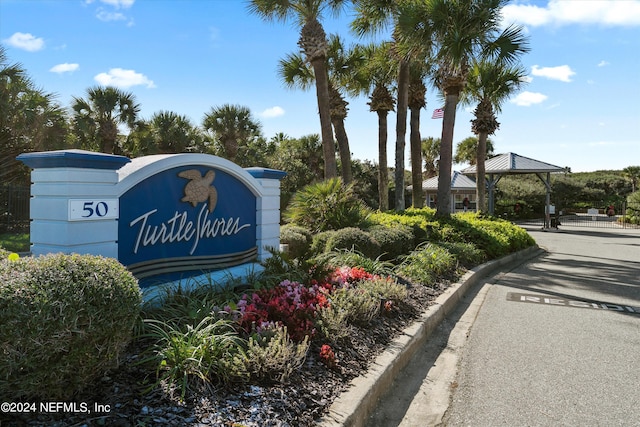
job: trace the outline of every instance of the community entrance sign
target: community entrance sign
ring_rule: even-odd
[[[226,159],[202,154],[183,154],[147,156],[136,159],[78,150],[58,151],[22,154],[17,158],[32,168],[31,231],[32,253],[38,255],[53,252],[96,254],[116,258],[141,280],[141,286],[213,271],[225,273],[232,267],[252,265],[268,256],[267,248],[279,246],[279,181],[286,173],[261,167],[244,169]]]

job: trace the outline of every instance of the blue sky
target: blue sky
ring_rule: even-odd
[[[268,23],[248,13],[245,0],[0,0],[0,42],[6,47],[10,62],[21,62],[38,87],[57,94],[57,101],[68,108],[73,96],[84,97],[87,88],[99,84],[117,86],[133,93],[141,105],[141,115],[146,118],[163,109],[185,114],[197,125],[212,107],[228,103],[249,107],[268,139],[280,131],[294,138],[320,132],[315,92],[286,89],[277,75],[278,59],[297,50],[298,30],[293,23]],[[530,38],[531,51],[522,60],[531,80],[518,95],[505,103],[499,116],[500,128],[492,138],[497,152],[513,152],[560,166],[570,166],[573,172],[623,168],[640,164],[640,0],[572,0],[532,1],[524,0],[511,2],[504,10],[504,21],[523,24]],[[346,126],[354,158],[377,160],[377,114],[369,112],[366,97],[351,99]],[[431,112],[442,104],[434,88],[429,88],[421,126],[421,137],[440,137],[442,120],[431,120]],[[454,138],[456,143],[471,135],[472,108],[459,107]],[[349,10],[340,18],[324,17],[326,33],[338,33],[355,43],[359,41],[348,33]],[[389,115],[389,164],[393,165],[395,116]]]

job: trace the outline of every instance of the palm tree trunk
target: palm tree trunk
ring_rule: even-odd
[[[436,216],[440,218],[446,218],[450,216],[451,212],[451,189],[452,149],[456,110],[459,97],[459,89],[446,92],[440,152],[439,171],[437,198],[437,207]]]
[[[413,191],[412,196],[412,206],[416,208],[423,207],[424,204],[422,188],[422,157],[420,129],[420,108],[411,108],[410,119],[410,146],[411,160],[412,182]]]
[[[100,149],[101,152],[109,154],[115,154],[115,149],[117,137],[118,130],[116,124],[111,121],[106,120],[100,123],[99,127]]]
[[[388,110],[377,110],[378,118],[378,123],[379,129],[378,136],[379,158],[378,186],[379,190],[379,210],[383,212],[389,210],[388,187],[388,182],[389,178],[388,175],[387,152],[387,122]]]
[[[314,59],[312,62],[315,77],[318,107],[320,119],[324,162],[324,171],[325,179],[328,179],[337,177],[337,165],[335,155],[335,142],[334,144],[332,125],[330,115],[328,80],[325,63],[325,57]]]
[[[476,207],[477,212],[486,212],[486,201],[485,197],[486,189],[485,165],[486,157],[486,142],[488,136],[486,132],[480,132],[478,135],[478,142],[476,160]]]
[[[400,62],[398,77],[397,117],[396,130],[395,163],[395,209],[398,211],[404,211],[405,207],[404,190],[404,158],[407,115],[408,103],[409,71],[409,61],[403,58]]]
[[[332,119],[332,121],[335,132],[339,150],[341,162],[341,173],[343,181],[346,185],[352,181],[351,156],[348,138],[344,124],[344,120],[340,118]]]

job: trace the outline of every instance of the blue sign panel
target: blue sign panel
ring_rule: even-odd
[[[256,235],[256,197],[242,181],[222,170],[204,165],[177,167],[162,171],[138,183],[120,197],[120,214],[118,228],[118,260],[125,265],[140,279],[161,275],[174,275],[184,272],[197,273],[225,268],[251,261],[257,256]]]

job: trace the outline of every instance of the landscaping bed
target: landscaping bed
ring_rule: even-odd
[[[127,347],[110,357],[119,360],[119,366],[106,369],[81,386],[67,390],[64,398],[46,394],[48,387],[26,389],[29,394],[18,395],[0,379],[0,393],[5,401],[60,401],[76,405],[52,414],[11,414],[13,419],[1,425],[45,425],[49,426],[92,425],[137,426],[162,425],[263,426],[314,426],[353,378],[366,373],[372,361],[452,283],[477,264],[526,248],[536,242],[522,229],[506,221],[469,214],[458,215],[446,220],[436,220],[431,209],[411,209],[401,214],[352,211],[347,196],[344,211],[334,197],[332,208],[315,215],[309,206],[300,209],[312,214],[282,228],[281,241],[289,246],[289,253],[273,252],[261,274],[221,288],[216,284],[206,284],[196,289],[177,289],[142,307]],[[29,273],[28,266],[44,272],[37,259],[0,262],[1,279],[28,290],[35,285],[39,289],[48,279],[42,275],[35,281],[28,274],[15,276],[13,265]],[[93,284],[98,279],[89,267],[83,267],[70,279]],[[73,263],[98,263],[104,274],[115,274],[111,262],[75,257]],[[31,367],[16,369],[14,365],[1,366],[15,382]],[[64,264],[63,272],[75,271],[72,262],[60,256],[46,265]],[[114,293],[109,289],[103,295],[97,292],[97,308]],[[10,292],[6,301],[0,298],[0,304],[17,304],[15,295]],[[318,222],[318,218],[338,213],[338,220]],[[46,364],[32,369],[46,376],[48,368]],[[11,338],[7,339],[7,354],[13,354]],[[321,203],[311,200],[314,209],[323,209]],[[104,308],[95,312],[104,318]],[[91,318],[79,324],[92,324]],[[45,303],[53,297],[41,298]],[[19,307],[13,311],[24,314]]]
[[[352,336],[342,344],[332,346],[338,361],[336,368],[329,368],[319,361],[320,348],[314,343],[310,348],[304,366],[293,374],[285,384],[265,385],[246,385],[235,388],[213,388],[189,397],[182,403],[158,387],[146,393],[149,384],[155,382],[155,373],[136,364],[140,359],[141,348],[134,343],[128,348],[119,368],[108,372],[85,393],[73,398],[73,402],[87,402],[91,409],[95,403],[109,406],[112,412],[99,414],[66,414],[30,416],[24,414],[19,419],[5,425],[62,426],[80,425],[132,426],[170,425],[175,426],[197,425],[218,426],[313,426],[324,415],[332,402],[348,385],[353,378],[365,374],[370,364],[402,330],[418,317],[449,284],[445,279],[435,287],[408,285],[409,294],[406,303],[397,309],[392,316],[379,316],[366,327],[356,327]]]

